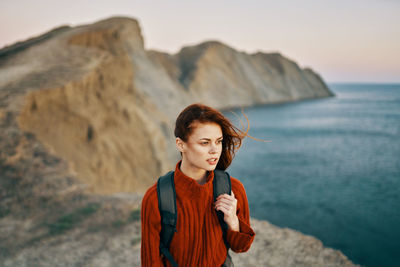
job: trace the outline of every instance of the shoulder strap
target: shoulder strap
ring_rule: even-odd
[[[214,186],[214,200],[221,194],[227,193],[228,194],[232,193],[231,192],[231,182],[230,175],[225,171],[217,169],[215,169],[214,172],[214,182],[213,180]]]
[[[175,172],[171,171],[166,174],[158,179],[157,186],[157,191],[159,204],[159,208],[161,216],[161,220],[162,228],[160,236],[160,252],[167,257],[173,267],[179,267],[175,261],[169,251],[169,247],[173,236],[176,231],[177,214],[176,201],[176,195],[174,181],[174,173]]]
[[[218,196],[225,193],[230,195],[231,193],[231,182],[230,175],[226,172],[222,170],[215,169],[214,171],[213,190],[214,198],[214,202],[215,202]],[[223,212],[219,211],[217,211],[218,217],[220,221],[220,223],[224,233],[224,238],[225,240],[225,235],[228,228],[228,227],[224,220],[223,221],[224,216]]]
[[[231,182],[230,175],[226,172],[222,170],[215,169],[214,172],[213,188],[214,196],[214,202],[215,202],[218,196],[226,193],[230,195],[232,190],[231,186]],[[223,265],[221,266],[233,266],[233,263],[229,254],[229,244],[228,244],[226,235],[227,235],[228,226],[224,220],[224,216],[223,212],[219,211],[217,211],[218,218],[223,232],[223,237],[225,245],[227,249],[227,254],[226,259]]]

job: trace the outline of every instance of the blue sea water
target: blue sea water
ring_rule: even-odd
[[[272,141],[268,143],[259,142],[246,138],[228,171],[243,182],[247,193],[252,217],[266,220],[278,226],[291,228],[316,237],[326,246],[341,250],[352,262],[366,266],[400,266],[400,84],[329,84],[330,89],[335,93],[335,97],[284,104],[253,107],[244,110],[250,121],[250,135]],[[226,113],[236,125],[240,125],[233,114]],[[235,110],[239,115],[241,110]]]

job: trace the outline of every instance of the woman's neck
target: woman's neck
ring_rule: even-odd
[[[207,173],[207,171],[203,169],[197,168],[194,166],[189,164],[184,160],[182,158],[182,161],[180,165],[180,169],[182,173],[191,178],[195,180],[198,184],[202,185],[206,183]]]

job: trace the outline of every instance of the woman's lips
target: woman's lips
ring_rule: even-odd
[[[212,159],[208,159],[207,162],[211,165],[216,165],[218,161],[218,158],[210,158]]]

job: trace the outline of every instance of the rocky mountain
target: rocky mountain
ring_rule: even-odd
[[[192,102],[202,102],[220,109],[331,96],[332,94],[318,75],[309,69],[302,69],[294,62],[277,53],[269,54],[262,53],[250,54],[239,52],[220,42],[211,41],[188,47],[173,55],[146,50],[138,22],[130,18],[117,17],[78,27],[62,26],[40,36],[0,49],[0,266],[131,266],[140,264],[140,201],[146,188],[155,182],[157,176],[173,167],[178,157],[174,147],[173,124],[179,111]],[[282,229],[254,220],[256,229],[269,235],[260,234],[252,249],[253,253],[237,255],[236,260],[247,266],[290,266],[297,262],[309,266],[318,266],[322,262],[330,266],[353,266],[342,253],[323,247],[319,241],[288,229]],[[294,249],[289,260],[286,254],[288,248]],[[271,257],[259,253],[265,249]]]

